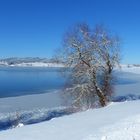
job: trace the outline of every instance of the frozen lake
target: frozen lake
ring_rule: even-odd
[[[49,92],[53,90],[55,90],[62,89],[64,84],[64,78],[61,74],[59,69],[57,68],[41,68],[35,67],[37,68],[25,67],[0,67],[0,98],[7,97],[20,96],[24,95],[37,94]]]
[[[129,72],[117,72],[116,75],[117,79],[118,79],[116,84],[115,85],[114,92],[115,90],[115,96],[122,96],[133,95],[140,96],[140,74],[137,74]]]

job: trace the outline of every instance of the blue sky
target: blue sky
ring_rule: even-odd
[[[112,31],[120,36],[122,40],[122,63],[140,63],[140,0],[1,0],[0,3],[0,58],[11,57],[24,57],[33,56],[46,57],[50,57],[54,54],[55,50],[61,46],[64,33],[68,30],[67,29],[76,23],[81,22],[86,22],[90,25],[93,26],[97,24],[103,24]]]

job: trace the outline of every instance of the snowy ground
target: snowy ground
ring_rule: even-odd
[[[89,110],[85,112],[77,113],[75,114],[53,119],[47,122],[45,122],[38,124],[26,126],[5,131],[0,132],[0,139],[3,140],[57,140],[140,140],[140,112],[139,108],[140,104],[140,101],[128,101],[130,102],[117,103],[113,103],[104,108]]]
[[[139,66],[129,65],[123,65],[122,63],[121,67],[121,71],[133,73],[138,74],[140,74],[140,64]]]

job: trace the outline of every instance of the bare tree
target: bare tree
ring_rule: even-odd
[[[70,94],[73,100],[73,104],[79,106],[86,106],[88,108],[92,107],[96,101],[100,101],[99,102],[101,106],[106,106],[107,102],[109,101],[111,96],[113,92],[112,87],[112,82],[111,82],[113,77],[112,73],[114,68],[118,63],[119,65],[119,42],[118,37],[114,36],[113,36],[106,31],[102,26],[96,26],[95,29],[90,29],[88,25],[86,24],[78,24],[80,25],[76,25],[73,29],[68,32],[67,33],[64,39],[64,43],[59,60],[61,57],[61,61],[66,67],[71,68],[71,78],[70,76],[73,86],[73,88],[69,89],[66,93]]]

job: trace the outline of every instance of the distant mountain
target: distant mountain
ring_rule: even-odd
[[[60,66],[59,62],[54,59],[43,58],[35,57],[29,57],[21,58],[14,57],[10,58],[0,59],[0,65],[3,66],[55,66],[59,65]]]

